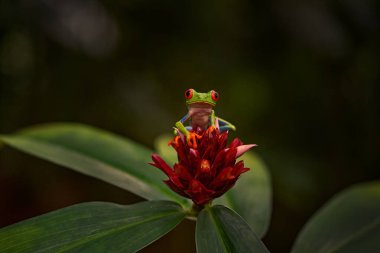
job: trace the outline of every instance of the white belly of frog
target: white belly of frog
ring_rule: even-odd
[[[210,116],[212,113],[212,109],[210,108],[205,108],[193,107],[195,108],[190,108],[189,113],[190,118],[191,116],[191,124],[193,128],[199,127],[203,129],[203,130],[207,128],[209,126],[210,122]]]

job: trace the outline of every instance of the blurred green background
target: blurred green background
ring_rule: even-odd
[[[152,148],[156,137],[164,133],[172,132],[172,125],[186,113],[183,93],[188,87],[203,92],[214,88],[222,96],[215,110],[218,115],[238,126],[236,134],[246,143],[258,143],[256,151],[266,160],[272,175],[274,191],[273,219],[270,229],[264,240],[271,252],[287,252],[305,221],[328,199],[338,191],[351,184],[380,178],[379,65],[379,2],[374,0],[306,1],[249,1],[245,0],[227,1],[96,1],[0,0],[0,133],[10,133],[28,125],[56,121],[81,122],[102,128],[130,138]],[[76,203],[95,200],[134,203],[142,199],[115,187],[5,147],[0,153],[0,227],[17,221]],[[194,239],[194,223],[186,221],[176,230],[141,252],[195,252]]]

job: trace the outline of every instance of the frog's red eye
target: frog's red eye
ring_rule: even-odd
[[[187,100],[192,98],[193,94],[193,89],[189,89],[185,91],[185,97]]]
[[[216,102],[217,101],[219,100],[219,93],[213,90],[212,89],[211,94],[212,100]]]

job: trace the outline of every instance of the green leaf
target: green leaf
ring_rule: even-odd
[[[126,206],[111,203],[101,202],[93,202],[78,204],[20,222],[10,226],[0,229],[0,252],[12,252],[16,253],[29,252],[135,252],[156,240],[171,230],[182,221],[185,215],[182,209],[177,203],[166,201],[148,201],[132,205]]]
[[[260,238],[264,236],[268,229],[270,223],[272,203],[272,196],[270,176],[266,166],[260,158],[252,152],[247,152],[242,158],[246,166],[251,170],[241,175],[234,187],[220,198],[216,199],[215,203],[224,205],[232,209],[241,215]]]
[[[27,129],[13,135],[4,135],[0,136],[0,140],[9,145],[22,151],[64,166],[87,175],[94,177],[132,192],[140,196],[150,200],[173,200],[187,206],[188,201],[170,190],[162,181],[165,177],[161,171],[148,164],[151,160],[152,151],[132,141],[102,130],[80,124],[60,123],[36,126]]]
[[[252,152],[248,152],[241,158],[244,160],[245,166],[251,168],[251,170],[241,175],[235,186],[228,192],[221,197],[215,200],[216,205],[217,204],[225,205],[240,214],[261,239],[268,229],[270,223],[272,203],[272,194],[270,176],[267,168],[262,160],[257,155]],[[173,148],[167,145],[168,141],[174,137],[167,135],[163,135],[156,139],[155,145],[157,152],[170,164],[174,164],[177,160],[177,155]]]
[[[334,197],[317,212],[304,227],[298,237],[292,250],[292,253],[301,253],[306,252],[311,253],[316,252],[359,253],[365,253],[380,252],[380,181],[356,185],[345,190]]]
[[[224,252],[233,253],[251,253],[249,252],[259,253],[263,252],[265,253],[269,252],[265,246],[254,232],[250,228],[248,224],[237,214],[233,211],[223,206],[218,205],[213,207],[208,206],[200,212],[197,220],[196,229],[196,247],[198,253]]]

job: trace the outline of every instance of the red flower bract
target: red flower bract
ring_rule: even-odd
[[[201,206],[220,196],[230,189],[235,183],[241,174],[249,170],[249,168],[245,168],[242,160],[236,163],[236,159],[255,145],[245,145],[236,137],[227,147],[228,132],[221,133],[218,129],[211,127],[205,131],[200,130],[190,132],[193,138],[193,142],[190,146],[183,136],[177,136],[169,143],[176,151],[178,155],[178,161],[172,168],[157,154],[152,155],[153,163],[150,164],[160,169],[167,175],[169,179],[164,181],[172,190],[181,195],[192,200],[196,205]]]

